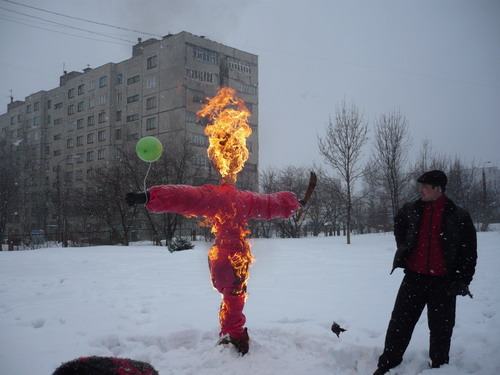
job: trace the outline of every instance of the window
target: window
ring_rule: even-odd
[[[86,173],[87,177],[87,179],[90,179],[94,177],[94,173],[93,169],[87,169]],[[87,191],[91,193],[95,193],[94,192],[92,187],[87,187]],[[89,155],[87,153],[87,159],[89,159]],[[89,161],[93,160],[93,153],[92,155],[92,159],[91,160],[87,160]]]
[[[98,159],[100,160],[105,159],[105,149],[99,149],[98,152]]]
[[[152,97],[147,99],[146,107],[148,110],[151,109],[156,108],[156,97]]]
[[[115,81],[116,85],[122,84],[123,82],[123,75],[120,73],[119,72],[116,76],[116,77]]]
[[[84,84],[82,84],[78,86],[78,95],[80,95],[84,94]]]
[[[102,130],[98,132],[98,141],[102,141],[106,140],[106,131],[104,130]]]
[[[101,105],[105,105],[107,102],[107,95],[101,95],[99,98],[99,104]]]
[[[94,133],[88,133],[87,136],[87,144],[91,144],[94,143]]]
[[[76,89],[72,88],[68,90],[68,98],[73,98],[75,95],[75,90]]]
[[[194,155],[192,159],[192,163],[197,166],[201,167],[205,167],[208,165],[207,161],[207,157],[203,155]]]
[[[122,101],[122,93],[117,93],[116,100],[117,103],[121,103]]]
[[[37,126],[40,125],[40,116],[35,116],[33,119],[33,126]]]
[[[75,159],[77,163],[83,163],[83,153],[77,153]]]
[[[79,136],[77,136],[76,141],[77,146],[82,146],[83,144],[83,135]]]
[[[214,83],[214,74],[206,71],[193,70],[193,69],[186,68],[186,75],[187,77],[201,82]]]
[[[81,170],[79,170],[75,172],[75,180],[78,181],[82,181],[83,179],[83,171]]]
[[[78,102],[77,105],[77,112],[82,112],[84,109],[84,102],[82,101],[80,102]]]
[[[149,117],[146,121],[146,130],[151,130],[156,128],[156,118],[154,117],[150,118]]]
[[[53,156],[60,156],[61,154],[61,150],[54,150],[53,152]]]
[[[196,103],[205,103],[207,96],[202,92],[195,91],[193,94],[193,102]]]
[[[116,114],[116,121],[121,121],[122,119],[122,111],[117,111]]]
[[[156,76],[151,76],[147,78],[147,81],[146,85],[148,89],[154,88],[158,85],[157,84]]]
[[[140,78],[140,77],[141,76],[137,75],[133,77],[132,77],[127,80],[127,84],[129,85],[134,83],[139,82]]]
[[[89,99],[89,108],[91,108],[95,107],[95,98],[93,97]]]
[[[51,106],[52,102],[53,101],[49,100],[47,102],[47,109],[51,109]]]
[[[98,121],[99,123],[103,123],[106,122],[107,118],[106,116],[106,112],[101,112],[103,113],[99,113],[98,117]]]
[[[194,55],[194,59],[204,62],[213,64],[217,64],[218,60],[218,56],[217,52],[213,51],[203,48],[195,46],[193,46]]]
[[[130,103],[135,102],[139,100],[139,95],[135,95],[127,98],[127,103]]]
[[[139,114],[135,114],[127,116],[127,122],[130,122],[139,120]]]
[[[135,134],[128,134],[127,136],[127,140],[130,141],[138,140],[139,138],[139,137],[138,133],[133,133]]]
[[[72,105],[69,105],[67,110],[67,114],[70,115],[74,114],[75,112],[75,107],[72,103]]]
[[[99,78],[99,88],[105,87],[107,84],[107,76],[104,76]]]
[[[60,140],[62,136],[61,134],[56,134],[55,136],[54,134],[53,140]]]
[[[84,126],[84,120],[85,119],[81,118],[77,120],[77,129],[82,129]]]
[[[256,95],[257,93],[257,88],[254,86],[244,84],[240,82],[239,82],[236,89],[241,92],[252,95]]]
[[[72,181],[73,177],[73,172],[66,172],[64,176],[65,180],[65,181],[69,182]]]
[[[66,126],[66,130],[69,131],[67,132],[75,130],[76,126],[76,122],[72,121],[71,122],[67,122]]]
[[[95,118],[93,114],[91,117],[90,115],[87,119],[87,126],[93,126],[95,123]]]
[[[94,159],[94,151],[88,151],[87,154],[87,161],[93,161]],[[89,177],[89,175],[87,172],[87,177]]]
[[[60,102],[55,104],[54,109],[58,109],[62,108],[63,104],[64,103]]]
[[[193,134],[192,139],[193,144],[199,146],[206,146],[208,142],[207,138],[204,136],[200,134]]]
[[[26,113],[31,113],[32,109],[32,106],[31,105],[27,105],[26,108]]]
[[[121,129],[116,129],[115,132],[115,139],[117,140],[121,139],[122,135]]]
[[[198,118],[196,114],[196,113],[188,111],[186,113],[186,121],[189,122],[196,123],[198,122]]]
[[[54,120],[54,125],[57,125],[62,123],[62,118],[58,118]]]
[[[95,81],[93,80],[89,82],[89,91],[95,90]]]
[[[67,141],[67,148],[71,148],[74,147],[74,139],[72,138],[68,138]]]
[[[51,115],[47,115],[46,124],[50,124],[51,122]]]
[[[38,111],[40,108],[40,104],[39,102],[35,102],[34,105],[34,111]]]
[[[147,69],[149,69],[153,68],[157,66],[157,55],[150,57],[147,60]]]
[[[227,63],[229,69],[238,71],[247,74],[251,74],[251,71],[250,64],[237,59],[232,58],[228,58]]]
[[[15,124],[15,116],[12,116],[10,120],[10,124],[13,125]]]

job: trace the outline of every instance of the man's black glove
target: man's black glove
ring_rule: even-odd
[[[143,192],[133,193],[131,192],[126,194],[126,198],[125,199],[127,203],[129,206],[133,206],[137,204],[146,204],[149,200],[149,192]]]
[[[469,295],[471,299],[472,298],[474,298],[469,290],[468,285],[463,282],[463,281],[456,280],[449,283],[447,290],[448,295],[453,296],[459,296],[457,295],[464,296]]]

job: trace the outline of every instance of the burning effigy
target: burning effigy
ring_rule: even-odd
[[[242,170],[249,155],[245,140],[252,132],[247,120],[251,115],[243,101],[237,98],[233,89],[223,86],[216,96],[208,100],[196,114],[208,122],[205,132],[209,139],[208,156],[221,176],[220,185],[209,184],[201,186],[179,185],[166,185],[150,187],[146,192],[127,194],[127,202],[131,204],[144,203],[147,209],[155,213],[173,212],[188,216],[196,216],[204,219],[204,225],[210,225],[215,241],[208,254],[208,260],[212,284],[221,293],[222,301],[219,312],[220,332],[219,344],[232,344],[241,355],[247,354],[249,347],[249,336],[245,325],[246,319],[243,310],[247,297],[247,283],[249,276],[249,270],[253,257],[249,244],[246,239],[249,233],[247,225],[249,219],[269,220],[275,218],[287,218],[293,215],[301,205],[294,193],[284,191],[271,194],[263,194],[235,189],[237,174]]]

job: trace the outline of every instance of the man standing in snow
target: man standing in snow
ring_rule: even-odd
[[[409,343],[415,326],[425,306],[427,305],[430,340],[429,354],[432,368],[437,368],[449,362],[449,353],[452,334],[455,321],[456,295],[472,297],[468,287],[475,272],[477,252],[476,232],[469,213],[444,195],[447,183],[447,176],[441,170],[434,170],[425,173],[417,179],[421,199],[407,203],[399,211],[395,218],[394,229],[397,246],[392,272],[397,267],[404,268],[405,275],[398,292],[386,335],[384,350],[378,361],[378,367],[374,375],[384,374],[402,362],[403,355]]]

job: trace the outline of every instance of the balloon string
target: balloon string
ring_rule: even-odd
[[[146,186],[146,182],[149,172],[151,168],[152,163],[148,163],[149,165],[148,169],[145,176],[143,184],[144,188],[143,190],[146,196],[146,203],[148,203],[148,196]]]

